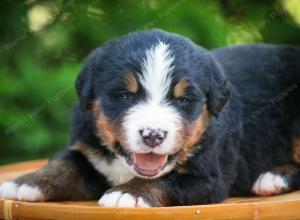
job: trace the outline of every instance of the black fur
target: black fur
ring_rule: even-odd
[[[124,60],[119,64],[119,56],[112,56],[111,53],[120,54],[113,45],[104,46],[103,49],[110,51],[107,56],[114,60],[102,59],[108,66],[115,62],[121,66],[125,66],[134,70],[138,67],[127,64],[138,52],[152,43],[151,39],[158,36],[175,47],[171,49],[175,55],[180,52],[180,60],[175,60],[177,71],[181,73],[185,70],[190,74],[183,77],[190,77],[198,85],[192,88],[195,92],[201,86],[197,95],[202,94],[206,96],[208,108],[212,115],[217,116],[221,112],[220,116],[212,121],[205,133],[205,138],[201,144],[203,148],[194,155],[186,164],[190,171],[189,175],[178,175],[175,182],[167,189],[172,195],[174,204],[178,205],[217,202],[229,196],[251,195],[251,187],[260,174],[280,165],[291,163],[291,143],[293,135],[292,127],[299,127],[299,122],[296,118],[300,113],[300,48],[291,46],[249,45],[218,49],[209,53],[185,39],[159,31],[136,33],[128,39],[124,39],[123,50],[130,55],[120,55]],[[104,80],[109,81],[119,77],[112,70],[111,74],[101,75],[95,84],[102,85]],[[132,42],[140,40],[145,44],[132,45]],[[231,97],[225,108],[221,111],[231,92],[232,87]],[[194,119],[193,114],[189,109],[188,116]],[[107,90],[106,85],[98,89]],[[191,108],[200,109],[196,105]],[[114,68],[120,72],[118,66]],[[114,111],[114,109],[107,109],[107,111]],[[283,93],[283,97],[278,99]],[[188,183],[188,188],[184,182]],[[199,110],[195,114],[199,114]]]

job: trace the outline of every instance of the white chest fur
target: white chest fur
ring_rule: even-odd
[[[111,160],[105,157],[100,153],[96,150],[90,148],[81,144],[76,144],[71,147],[72,150],[80,151],[83,155],[84,154],[88,160],[98,172],[105,176],[107,179],[112,185],[112,186],[116,186],[124,183],[128,181],[134,177],[134,176],[124,165],[121,160],[123,159],[119,158],[115,158]]]
[[[87,157],[90,162],[91,162],[95,169],[105,176],[112,185],[114,186],[122,184],[128,181],[134,177],[134,176],[131,172],[126,169],[122,163],[120,158],[116,158],[111,161],[109,161],[105,158],[99,158],[99,155],[88,155]]]

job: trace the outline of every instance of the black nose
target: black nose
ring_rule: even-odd
[[[145,144],[150,147],[153,148],[161,144],[166,137],[167,133],[168,132],[160,129],[154,129],[146,128],[148,129],[143,129],[139,131],[141,136],[144,143]]]

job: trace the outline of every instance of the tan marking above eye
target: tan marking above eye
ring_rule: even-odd
[[[129,91],[133,93],[136,93],[138,90],[138,85],[137,81],[135,77],[132,73],[126,73],[124,77],[124,82],[126,86],[126,87],[128,90]]]
[[[188,86],[189,85],[187,80],[183,79],[179,81],[174,88],[174,90],[173,94],[175,98],[181,97],[185,95],[186,91],[186,90]]]

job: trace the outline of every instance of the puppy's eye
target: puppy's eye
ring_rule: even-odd
[[[190,99],[185,97],[182,97],[177,99],[178,104],[182,105],[180,106],[185,106],[191,103],[191,100]]]
[[[118,97],[120,100],[124,100],[125,101],[131,98],[132,95],[129,93],[122,93],[118,95]]]

